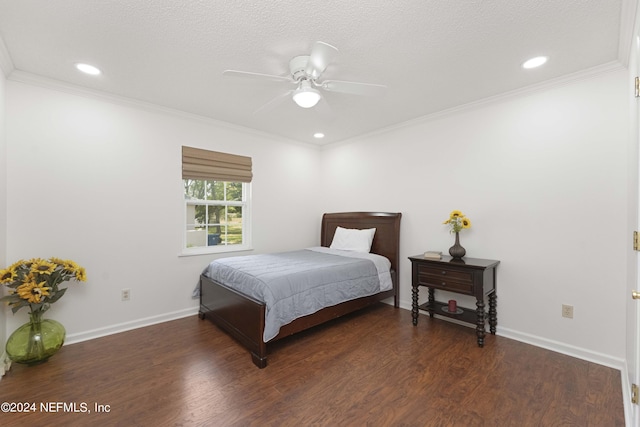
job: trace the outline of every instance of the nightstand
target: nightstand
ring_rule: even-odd
[[[496,268],[501,261],[483,259],[467,258],[456,260],[449,256],[445,256],[441,259],[430,259],[418,254],[418,256],[409,257],[412,263],[412,314],[413,326],[417,325],[419,310],[428,311],[431,318],[436,314],[476,325],[476,332],[478,345],[483,348],[485,335],[485,322],[488,314],[490,333],[495,335],[497,323],[496,294]],[[472,296],[476,297],[476,310],[459,307],[455,314],[448,311],[448,304],[435,300],[435,290],[444,290],[450,292]],[[428,302],[418,305],[418,299],[420,286],[428,287]],[[485,295],[489,298],[489,312],[485,313]]]

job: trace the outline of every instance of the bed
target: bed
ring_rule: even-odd
[[[280,327],[274,337],[265,340],[267,304],[256,297],[232,288],[230,284],[223,284],[221,280],[215,280],[207,276],[207,270],[199,277],[200,301],[199,318],[208,319],[233,337],[249,350],[254,364],[261,369],[267,366],[267,344],[387,299],[393,298],[395,308],[399,307],[399,237],[401,213],[370,212],[325,213],[322,218],[320,245],[319,251],[330,247],[337,229],[376,229],[371,246],[371,253],[379,255],[387,259],[390,265],[390,288],[361,297],[354,298],[319,310],[311,314],[301,316]]]

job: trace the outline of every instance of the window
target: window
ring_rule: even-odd
[[[183,252],[187,254],[195,254],[245,250],[250,248],[250,181],[252,177],[251,166],[251,158],[187,147],[183,147],[183,176],[185,220]]]

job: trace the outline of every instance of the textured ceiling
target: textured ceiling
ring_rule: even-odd
[[[468,103],[617,61],[624,64],[630,37],[628,13],[635,14],[636,0],[405,0],[375,2],[327,0],[320,2],[285,0],[267,2],[195,0],[186,1],[160,0],[0,0],[0,34],[6,47],[3,70],[10,73],[9,78],[42,77],[219,120],[303,142],[323,144],[344,140]],[[388,85],[387,94],[374,98],[326,92],[319,106],[305,110],[287,99],[271,111],[253,113],[258,108],[292,87],[285,84],[222,76],[225,68],[286,76],[290,58],[309,53],[314,42],[320,40],[337,47],[341,53],[322,75],[323,79],[345,80]],[[540,69],[522,70],[521,62],[536,55],[549,55],[550,61]],[[95,78],[81,74],[72,66],[77,62],[87,62],[102,68],[103,74]],[[311,135],[320,130],[327,138],[318,142]]]

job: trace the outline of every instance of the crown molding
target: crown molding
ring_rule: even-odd
[[[634,38],[638,7],[638,0],[622,0],[620,22],[619,42],[618,51],[618,60],[623,66],[627,67],[628,65]]]
[[[276,139],[282,142],[319,150],[326,149],[359,141],[400,129],[428,122],[463,112],[469,111],[535,93],[571,84],[578,81],[594,78],[608,73],[626,69],[624,65],[617,61],[613,61],[598,66],[497,95],[420,117],[348,139],[327,144],[315,144],[289,139],[254,129],[237,125],[227,122],[150,103],[86,88],[14,69],[8,76],[8,80],[68,93],[153,112],[167,114],[174,117],[193,120],[241,132],[268,139]]]
[[[288,144],[303,146],[308,148],[319,149],[318,145],[286,138],[251,128],[238,125],[224,121],[159,105],[122,96],[110,94],[99,90],[85,88],[80,86],[22,71],[15,70],[9,75],[8,80],[29,85],[57,91],[119,105],[155,113],[164,114],[177,118],[191,120],[210,125],[240,132],[262,138],[279,141]]]
[[[547,91],[559,87],[568,85],[578,81],[590,79],[609,73],[627,69],[619,61],[613,61],[601,65],[525,87],[458,106],[413,119],[349,139],[329,144],[323,145],[322,148],[325,149],[347,144],[366,139],[393,131],[425,123],[442,118],[460,113],[469,111],[504,102],[513,99],[529,95],[534,93]]]

